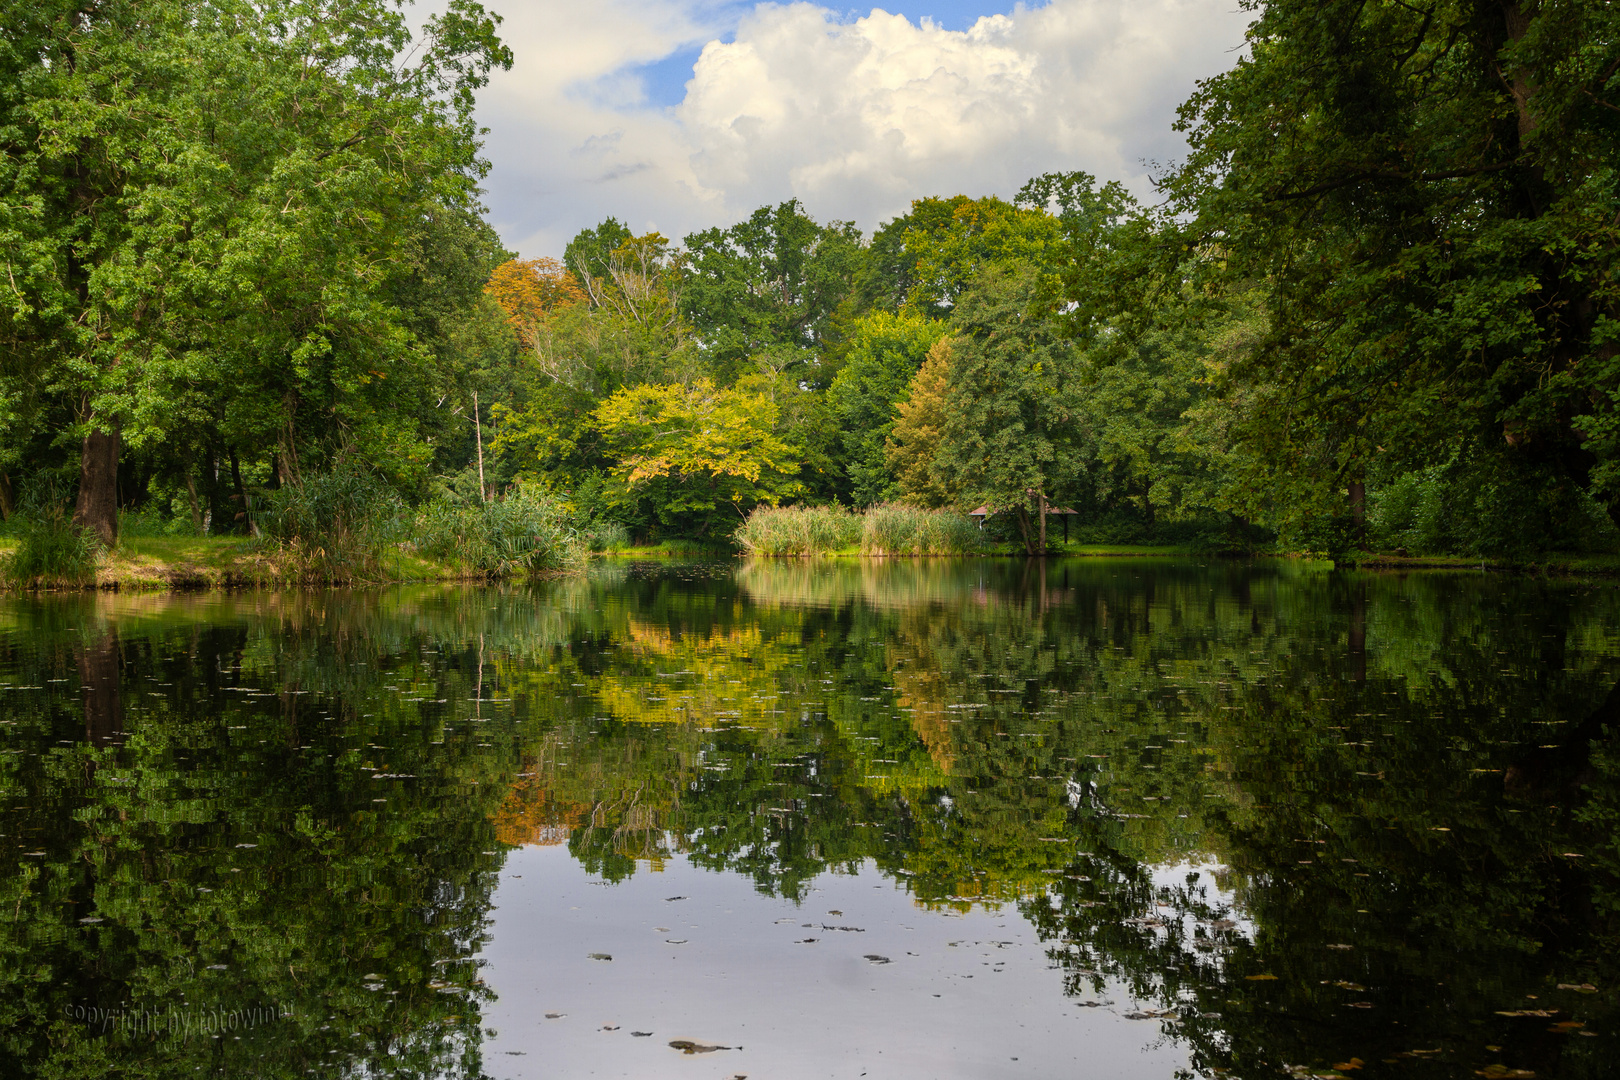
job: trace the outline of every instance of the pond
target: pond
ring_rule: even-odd
[[[0,1076],[817,1077],[1596,1077],[1617,1075],[1620,968],[1620,744],[1603,727],[1620,715],[1620,592],[1612,583],[1459,573],[1361,574],[1286,562],[1099,559],[598,564],[587,576],[526,586],[439,586],[356,592],[0,597]]]

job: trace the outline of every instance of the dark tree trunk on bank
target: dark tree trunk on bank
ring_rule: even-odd
[[[1366,514],[1366,492],[1364,480],[1354,480],[1349,485],[1349,505],[1352,524],[1352,539],[1358,549],[1367,549]]]
[[[80,482],[72,524],[82,529],[92,530],[108,548],[116,544],[118,523],[117,478],[120,443],[119,425],[114,420],[110,431],[92,430],[85,436],[82,449]]]
[[[0,473],[0,520],[9,520],[14,510],[14,496],[11,483],[8,474]]]
[[[86,739],[94,746],[103,746],[123,736],[120,676],[120,659],[117,633],[110,631],[96,641],[78,649],[78,665],[84,699]]]

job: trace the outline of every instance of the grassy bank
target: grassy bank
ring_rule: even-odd
[[[189,535],[178,531],[157,531],[137,517],[125,519],[111,548],[71,525],[64,506],[54,502],[0,530],[0,586],[14,589],[123,588],[196,588],[266,586],[372,585],[415,581],[501,579],[565,572],[582,566],[591,540],[560,503],[543,492],[518,488],[488,502],[439,500],[408,508],[388,488],[365,474],[338,474],[278,490],[251,517],[258,537]]]

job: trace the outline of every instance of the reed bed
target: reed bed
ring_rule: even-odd
[[[926,509],[891,503],[871,507],[864,513],[860,549],[862,554],[877,556],[933,556],[970,554],[982,550],[983,540],[979,529],[971,519],[955,511],[944,509]]]
[[[754,510],[734,534],[735,541],[750,555],[781,557],[798,557],[819,555],[855,546],[862,536],[862,519],[842,506],[778,507],[762,506]]]
[[[969,518],[950,510],[930,510],[895,504],[882,504],[857,514],[838,506],[800,507],[762,507],[754,511],[734,535],[737,542],[749,555],[776,557],[799,557],[821,555],[854,548],[864,555],[890,556],[962,555],[980,551],[983,545],[979,529]]]

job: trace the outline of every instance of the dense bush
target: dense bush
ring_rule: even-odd
[[[82,587],[93,583],[102,548],[93,533],[75,528],[65,503],[52,483],[27,489],[11,522],[10,533],[19,541],[16,550],[0,561],[0,577],[9,587],[24,588],[60,586]]]
[[[861,537],[862,520],[844,507],[835,505],[787,507],[761,506],[755,509],[733,535],[747,554],[769,556],[805,556],[823,554],[855,545]]]
[[[1489,558],[1531,558],[1538,552],[1555,551],[1582,553],[1614,551],[1620,543],[1620,535],[1602,507],[1586,492],[1569,483],[1560,483],[1553,472],[1509,460],[1486,457],[1468,461],[1456,459],[1446,464],[1400,474],[1369,489],[1368,540],[1378,550],[1404,549],[1413,554],[1447,554]]]
[[[983,538],[978,526],[968,516],[946,509],[931,510],[890,503],[870,507],[863,516],[860,549],[864,555],[955,555],[972,553],[983,549]]]
[[[419,509],[414,520],[413,543],[419,554],[467,572],[498,577],[518,573],[538,574],[578,565],[587,546],[561,501],[537,489],[520,486],[489,502],[433,501]]]
[[[378,580],[384,576],[384,559],[399,541],[403,506],[395,491],[373,474],[354,470],[308,476],[296,484],[288,484],[267,494],[263,507],[254,512],[254,520],[264,535],[281,547],[292,577],[333,582]]]

